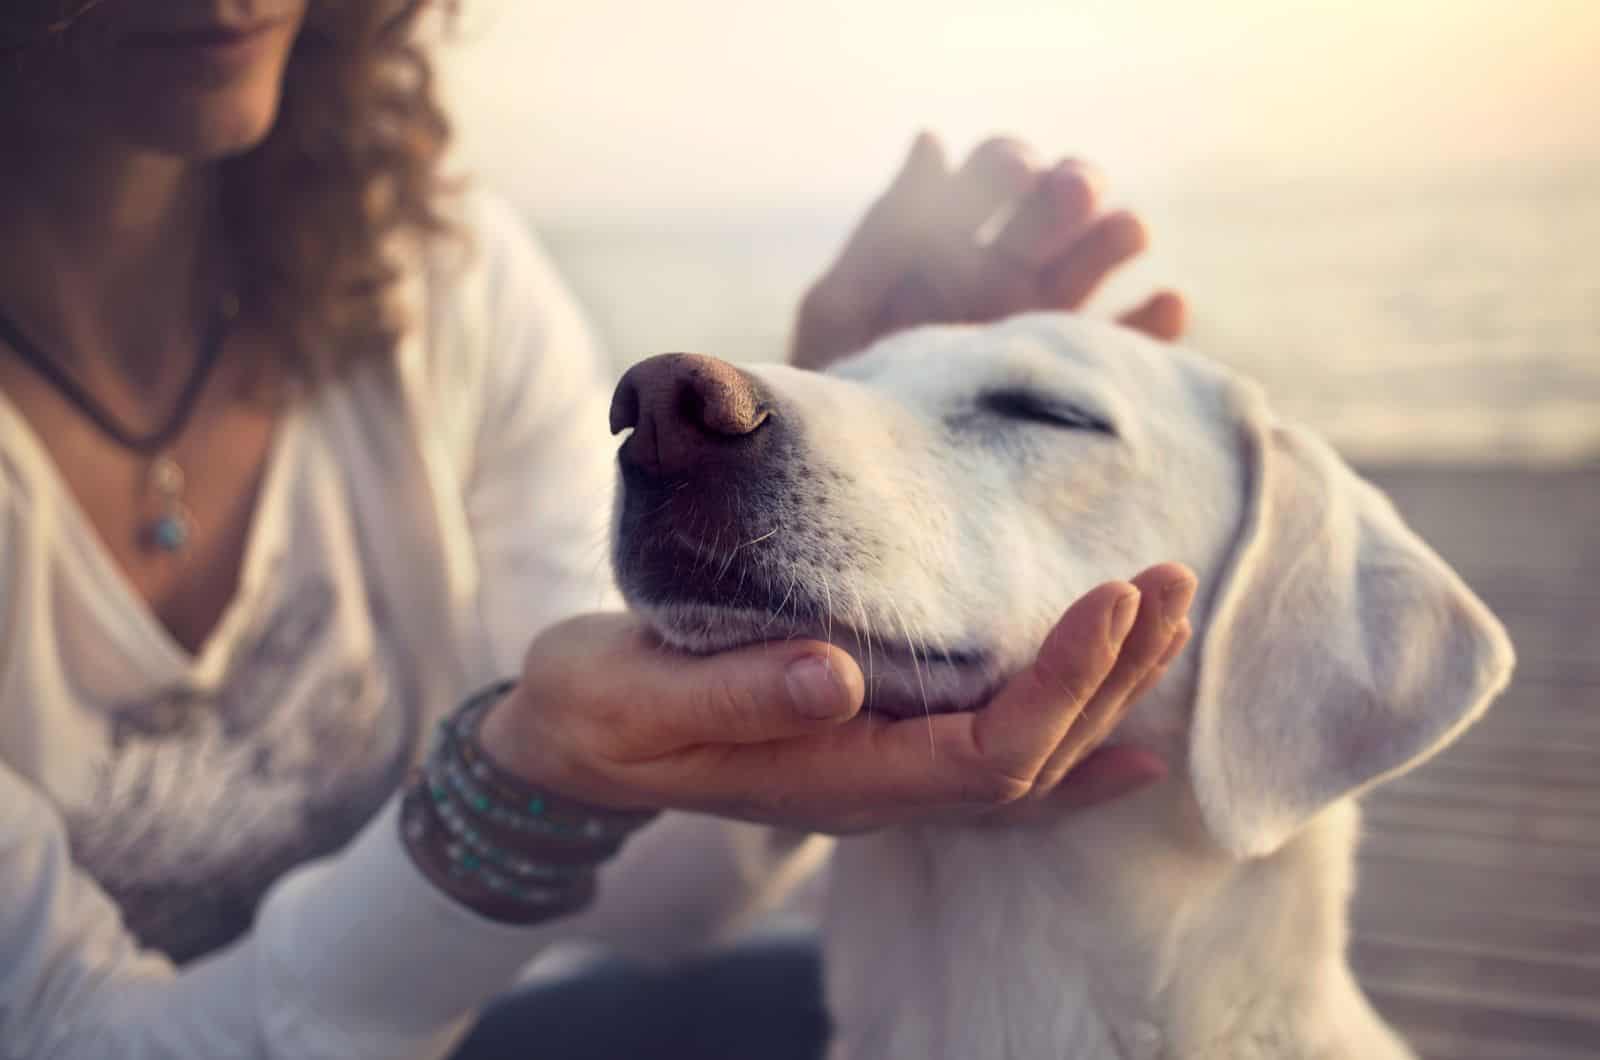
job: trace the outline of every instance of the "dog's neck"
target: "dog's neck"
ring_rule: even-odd
[[[839,1029],[838,1057],[1123,1057],[1144,1060],[1210,1057],[1408,1056],[1374,1017],[1344,964],[1345,922],[1357,813],[1350,803],[1330,809],[1273,856],[1249,862],[1235,862],[1206,842],[1185,786],[1172,784],[1039,828],[905,831],[847,841],[836,854],[828,930],[829,1003]]]

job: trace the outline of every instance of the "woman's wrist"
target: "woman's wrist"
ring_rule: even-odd
[[[527,678],[520,682],[502,682],[503,694],[485,707],[476,723],[476,738],[473,743],[496,769],[533,789],[550,794],[563,803],[582,807],[597,815],[627,818],[653,815],[663,807],[608,779],[607,769],[594,767],[607,760],[602,747],[589,748],[577,755],[561,748],[594,742],[579,738],[562,740],[549,730],[561,726],[573,730],[573,717],[589,712],[580,695],[562,704],[566,711],[549,709],[553,704],[540,702],[544,696],[559,696],[561,692],[541,692],[530,688]]]
[[[559,780],[561,770],[551,749],[553,742],[536,731],[536,712],[527,700],[528,691],[522,683],[508,681],[499,686],[503,691],[481,714],[476,724],[476,743],[496,768],[531,785],[540,785]]]
[[[436,886],[481,914],[507,923],[533,923],[579,910],[593,899],[597,867],[616,852],[626,837],[654,814],[610,811],[580,803],[535,786],[505,769],[484,751],[478,730],[487,715],[510,690],[509,683],[485,688],[440,724],[433,750],[407,790],[402,806],[401,825],[405,845],[418,867]]]

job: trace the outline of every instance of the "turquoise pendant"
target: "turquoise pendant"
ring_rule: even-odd
[[[185,482],[183,472],[169,454],[158,456],[150,471],[149,488],[158,495],[162,513],[146,526],[144,534],[147,547],[169,554],[180,553],[192,538],[192,520],[182,502],[182,495]]]
[[[187,520],[180,511],[174,511],[159,518],[150,528],[151,541],[157,549],[169,553],[180,552],[189,540],[190,530]]]

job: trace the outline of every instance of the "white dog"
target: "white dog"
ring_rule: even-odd
[[[1358,819],[1352,797],[1433,755],[1473,720],[1508,681],[1513,653],[1502,627],[1451,570],[1321,441],[1274,418],[1258,388],[1189,353],[1083,319],[1039,314],[984,328],[931,328],[895,336],[822,376],[771,365],[742,371],[708,358],[662,357],[635,367],[619,389],[613,424],[635,428],[624,448],[615,561],[626,597],[671,643],[700,652],[783,635],[827,637],[858,656],[869,677],[869,709],[904,715],[971,708],[1030,659],[1063,607],[1094,584],[1163,560],[1182,560],[1200,575],[1192,644],[1162,683],[1136,706],[1115,737],[1156,749],[1173,765],[1170,781],[1095,809],[1024,827],[923,826],[839,841],[833,865],[824,947],[828,997],[840,1060],[1041,1060],[1045,1058],[1397,1058],[1411,1055],[1368,1005],[1345,962],[1347,919]]]

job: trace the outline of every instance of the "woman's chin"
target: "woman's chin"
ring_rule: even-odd
[[[127,124],[125,134],[140,147],[160,154],[193,162],[215,161],[247,152],[260,144],[270,132],[276,119],[279,100],[276,90],[253,94],[234,92],[220,98],[186,99],[162,108],[144,107],[140,122]]]

